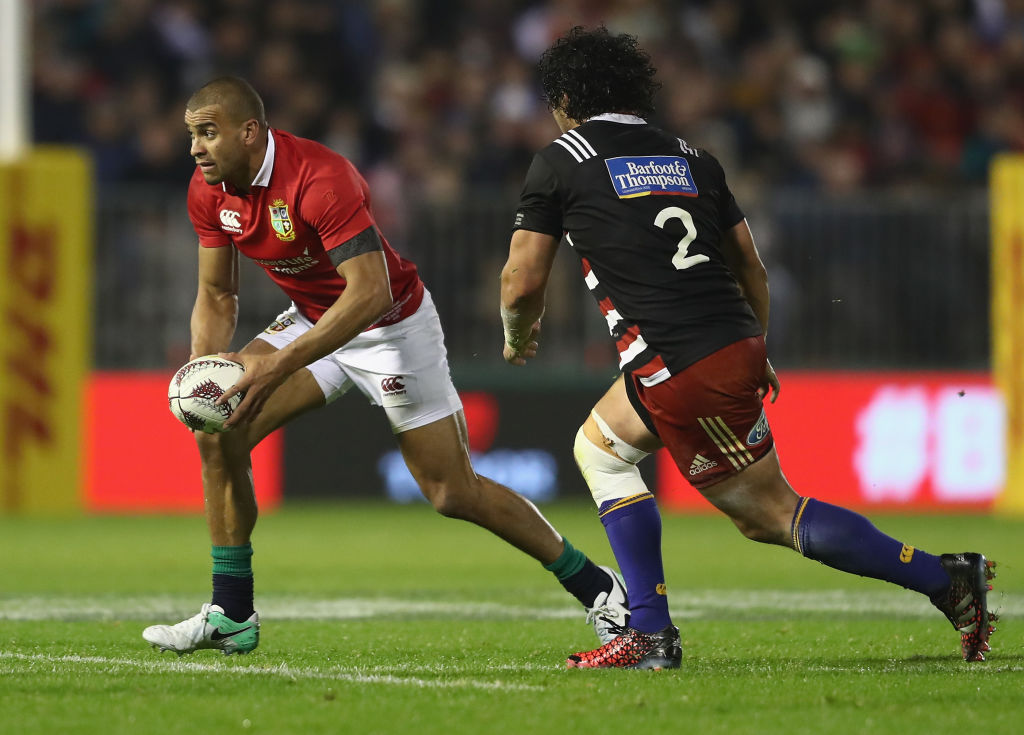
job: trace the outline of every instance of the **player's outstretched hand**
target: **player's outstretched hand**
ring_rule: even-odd
[[[244,423],[250,423],[259,415],[268,399],[288,376],[281,370],[273,354],[218,353],[220,357],[240,363],[245,367],[245,372],[241,378],[217,400],[217,404],[223,404],[236,394],[244,394],[244,398],[224,425],[227,430]]]
[[[779,395],[781,388],[780,382],[774,369],[769,360],[766,364],[765,374],[761,386],[758,390],[758,395],[763,401],[770,391],[770,402],[775,403]]]
[[[537,321],[532,327],[531,332],[524,345],[517,350],[506,343],[503,348],[503,356],[506,361],[513,365],[521,366],[525,365],[528,359],[532,359],[536,356],[539,345],[540,321]]]

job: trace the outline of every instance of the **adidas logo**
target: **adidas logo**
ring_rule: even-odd
[[[692,476],[696,475],[710,468],[718,466],[718,461],[710,460],[698,453],[690,464],[689,473]]]

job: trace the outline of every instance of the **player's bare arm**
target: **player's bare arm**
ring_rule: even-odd
[[[748,225],[745,219],[724,233],[721,242],[721,250],[728,266],[736,278],[746,299],[753,311],[766,335],[769,321],[770,299],[767,272],[761,260]],[[781,386],[773,367],[767,362],[764,383],[760,392],[762,399],[766,396],[770,387],[772,404],[777,400]]]
[[[722,234],[721,250],[726,263],[736,278],[744,295],[762,326],[763,331],[767,334],[769,317],[769,290],[767,273],[758,253],[748,223],[744,220]]]
[[[198,268],[198,291],[190,322],[191,336],[191,358],[220,352],[228,349],[236,327],[238,311],[238,254],[236,248],[228,246],[216,248],[199,247]]]
[[[344,260],[337,265],[337,271],[346,281],[346,287],[337,300],[310,330],[283,349],[267,354],[228,354],[223,357],[240,362],[246,367],[246,374],[217,401],[222,404],[235,394],[243,391],[247,394],[225,426],[229,428],[255,418],[273,391],[294,372],[341,347],[380,318],[393,304],[385,258],[382,249],[372,249]]]
[[[513,365],[525,365],[527,359],[532,359],[536,355],[541,318],[544,312],[546,287],[559,242],[554,236],[527,230],[516,230],[511,239],[509,256],[501,274],[501,302],[500,306],[505,338],[503,353],[505,359]]]

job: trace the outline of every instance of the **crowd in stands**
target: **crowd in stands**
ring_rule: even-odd
[[[103,194],[151,184],[182,198],[193,167],[182,117],[189,93],[216,75],[245,76],[265,98],[270,125],[321,141],[352,159],[371,183],[376,219],[391,242],[415,259],[436,289],[446,323],[470,311],[455,298],[479,281],[487,331],[491,328],[495,263],[465,264],[459,287],[445,288],[454,257],[432,266],[422,213],[458,220],[451,226],[475,249],[483,242],[500,256],[510,219],[499,213],[499,235],[480,237],[468,202],[482,196],[490,213],[498,201],[511,213],[532,155],[558,135],[535,80],[536,61],[544,49],[573,24],[634,34],[651,54],[662,84],[654,121],[720,158],[745,212],[769,211],[752,220],[773,279],[773,350],[798,362],[847,365],[876,353],[878,364],[931,364],[952,335],[985,335],[987,246],[985,233],[944,221],[930,234],[930,216],[899,219],[903,228],[873,225],[884,213],[859,223],[821,225],[800,206],[792,217],[770,197],[779,192],[845,200],[849,195],[929,191],[951,199],[984,187],[991,158],[999,152],[1024,150],[1024,0],[33,0],[33,124],[35,141],[78,144],[91,151]],[[900,288],[902,274],[948,250],[977,271],[958,265],[926,289]],[[135,262],[141,239],[120,220],[100,247],[120,253],[112,262]],[[988,354],[983,336],[961,350],[975,364]],[[918,319],[897,300],[904,292],[928,318]],[[907,334],[926,337],[928,351],[910,349]],[[820,331],[810,329],[807,314],[821,314]],[[877,278],[882,261],[897,285]],[[550,308],[549,322],[575,311]],[[907,250],[902,243],[930,249],[928,257]],[[868,222],[870,237],[848,243]],[[830,344],[829,362],[812,351]],[[472,343],[465,350],[475,356],[485,349]],[[880,255],[867,258],[866,243]]]
[[[36,142],[80,143],[92,150],[103,182],[183,182],[191,170],[181,118],[187,94],[207,79],[224,73],[246,76],[265,97],[272,125],[320,140],[351,158],[384,190],[409,189],[439,201],[454,201],[467,190],[517,190],[532,152],[552,139],[556,131],[539,96],[533,69],[540,52],[570,25],[601,25],[636,35],[651,53],[663,84],[656,121],[718,155],[740,186],[813,187],[841,191],[892,185],[944,186],[983,182],[993,153],[1024,148],[1024,0],[549,0],[545,2],[502,0],[34,0],[33,128]]]

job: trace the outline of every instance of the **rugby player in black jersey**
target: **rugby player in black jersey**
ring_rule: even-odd
[[[665,445],[683,475],[749,539],[784,546],[839,570],[892,582],[928,596],[960,633],[964,659],[982,661],[993,629],[986,596],[994,565],[978,553],[932,555],[887,536],[860,514],[796,493],[782,474],[762,400],[776,401],[781,386],[765,352],[770,302],[767,275],[742,212],[729,189],[722,167],[711,154],[647,123],[658,84],[649,57],[629,35],[575,27],[543,53],[539,67],[544,94],[562,135],[535,156],[526,178],[501,279],[501,306],[507,362],[521,366],[536,355],[546,286],[555,253],[562,238],[580,257],[584,278],[607,321],[623,373],[599,401],[575,437],[574,456],[592,493],[627,586],[631,619],[616,638],[594,650],[568,656],[569,668],[675,668],[681,664],[680,634],[670,618],[661,555],[661,522],[657,505],[635,466],[643,457]]]

